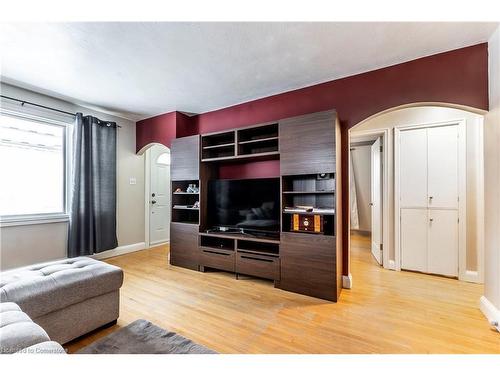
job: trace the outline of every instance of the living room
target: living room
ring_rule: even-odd
[[[442,14],[436,20],[420,15],[413,21],[395,11],[393,22],[378,14],[369,22],[353,22],[352,14],[345,19],[278,17],[269,22],[253,14],[246,21],[229,12],[226,20],[213,16],[166,20],[135,13],[135,8],[122,18],[104,13],[98,20],[86,13],[79,18],[62,13],[57,20],[33,13],[27,23],[17,16],[15,5],[0,25],[1,72],[0,93],[0,352],[66,354],[69,358],[97,358],[82,354],[223,354],[218,356],[184,356],[208,364],[227,354],[331,354],[314,366],[328,366],[340,359],[332,354],[355,354],[369,361],[363,354],[500,354],[500,240],[497,226],[500,204],[498,197],[500,25],[489,13]],[[302,367],[312,365],[307,356],[299,356]],[[276,367],[289,357],[276,356]]]

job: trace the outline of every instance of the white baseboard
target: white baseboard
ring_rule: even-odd
[[[343,288],[347,289],[351,289],[352,287],[352,275],[350,274],[347,276],[342,275],[342,283]]]
[[[97,259],[99,260],[126,254],[142,250],[144,250],[146,246],[144,241],[139,243],[131,244],[130,245],[120,246],[116,248],[92,255],[91,258]]]
[[[486,317],[491,325],[495,327],[500,333],[500,310],[495,307],[484,295],[480,299],[480,309],[482,312]]]
[[[388,266],[387,268],[392,270],[396,270],[396,264],[394,260],[389,260],[388,262]]]
[[[479,284],[483,283],[478,272],[476,271],[465,271],[464,275],[463,275],[458,279],[460,280],[473,283],[479,283]]]
[[[150,242],[150,246],[148,247],[153,247],[169,244],[170,242],[170,240],[165,240],[167,241]]]

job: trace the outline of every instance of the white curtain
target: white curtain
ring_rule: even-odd
[[[358,208],[356,190],[356,184],[353,166],[353,158],[352,151],[350,151],[349,166],[349,184],[350,206],[350,223],[351,229],[355,230],[359,229],[359,221]]]

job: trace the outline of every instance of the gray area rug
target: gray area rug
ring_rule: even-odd
[[[140,319],[118,330],[80,350],[75,354],[215,354],[217,353],[184,337],[173,332],[167,331],[157,326],[146,320]]]

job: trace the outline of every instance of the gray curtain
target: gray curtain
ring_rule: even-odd
[[[75,120],[73,136],[73,165],[71,185],[70,219],[68,241],[68,256],[73,257],[92,254],[117,247],[116,224],[116,123],[102,121],[95,117],[87,116],[77,113]]]

